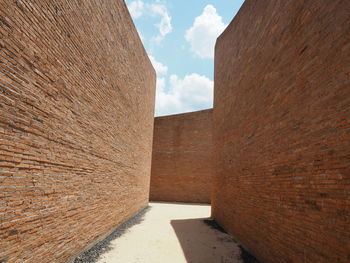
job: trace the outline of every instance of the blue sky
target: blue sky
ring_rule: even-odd
[[[219,1],[201,0],[188,1],[182,0],[126,0],[129,10],[146,50],[157,73],[156,116],[168,115],[211,108],[213,99],[214,49],[215,41],[237,13],[244,0],[223,0]]]

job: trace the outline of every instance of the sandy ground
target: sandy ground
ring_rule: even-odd
[[[142,223],[133,226],[125,233],[120,237],[111,241],[108,251],[101,255],[97,262],[102,263],[168,263],[172,262],[177,263],[187,262],[194,263],[234,263],[243,262],[240,258],[240,249],[230,236],[216,229],[209,224],[204,222],[210,215],[210,206],[205,205],[201,205],[158,203],[150,203],[150,208],[144,216]]]

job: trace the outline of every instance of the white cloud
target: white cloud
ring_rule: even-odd
[[[127,6],[132,17],[132,18],[136,19],[142,16],[144,11],[144,2],[143,2],[140,0],[136,0],[131,2],[130,2]]]
[[[152,15],[159,15],[161,16],[161,20],[159,24],[155,24],[155,25],[159,30],[159,34],[155,37],[153,39],[156,43],[160,43],[164,38],[166,35],[172,32],[171,16],[169,14],[167,9],[165,5],[159,4],[152,4],[148,6],[150,10]]]
[[[223,31],[227,25],[224,24],[221,16],[218,15],[215,7],[211,5],[207,5],[204,9],[203,13],[199,16],[195,18],[194,25],[186,31],[185,38],[191,45],[191,51],[201,58],[214,58],[214,50],[216,39]]]
[[[161,75],[166,75],[168,70],[168,67],[163,64],[162,63],[157,61],[154,57],[150,55],[149,57],[155,70],[156,71],[158,76]]]
[[[140,0],[134,0],[126,4],[133,19],[139,18],[144,15],[153,16],[153,17],[160,16],[160,22],[153,25],[158,29],[159,32],[157,36],[155,36],[151,39],[153,43],[159,44],[165,37],[167,35],[172,32],[172,26],[171,21],[172,19],[168,11],[167,7],[158,0],[154,0],[154,3],[150,4],[144,2]]]
[[[165,91],[166,83],[165,78],[158,78],[157,81],[156,104],[156,116],[166,115],[193,111],[212,107],[213,101],[213,88],[214,84],[213,81],[206,77],[195,73],[187,75],[182,79],[175,75],[171,75],[169,81],[169,89]]]
[[[194,73],[187,75],[182,79],[176,75],[171,75],[167,78],[168,67],[155,59],[152,55],[148,55],[157,74],[156,101],[156,116],[168,115],[198,110],[202,109],[211,108],[213,103],[213,88],[214,82],[205,76]]]

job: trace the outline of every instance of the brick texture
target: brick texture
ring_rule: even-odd
[[[262,262],[291,263],[307,262],[312,263],[350,262],[350,0],[319,1],[307,0],[246,0],[238,15],[218,39],[216,45],[213,137],[215,168],[212,206],[215,219]]]
[[[135,29],[123,0],[104,0],[82,1],[61,0],[49,1],[0,0],[0,224],[0,257],[3,262],[65,262],[148,204],[154,108],[155,73]]]
[[[150,200],[157,201],[171,201],[182,202],[205,203],[210,203],[211,195],[212,173],[212,110],[206,110],[195,112],[155,118],[152,161],[151,180]]]

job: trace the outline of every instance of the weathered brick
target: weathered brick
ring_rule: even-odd
[[[266,0],[247,0],[231,24],[217,40],[215,59],[215,80],[213,124],[213,137],[215,168],[212,205],[214,218],[240,242],[263,262],[325,262],[350,262],[350,198],[350,153],[350,66],[350,2],[345,0],[326,1]]]
[[[155,73],[136,31],[125,4],[123,0],[71,1],[66,0],[50,1],[16,1],[0,0],[0,240],[0,258],[6,262],[65,262],[147,205],[149,192],[155,89]]]
[[[150,199],[154,201],[168,201],[187,202],[210,203],[211,195],[212,176],[213,172],[212,167],[212,110],[201,111],[155,118],[151,176],[151,180]]]

